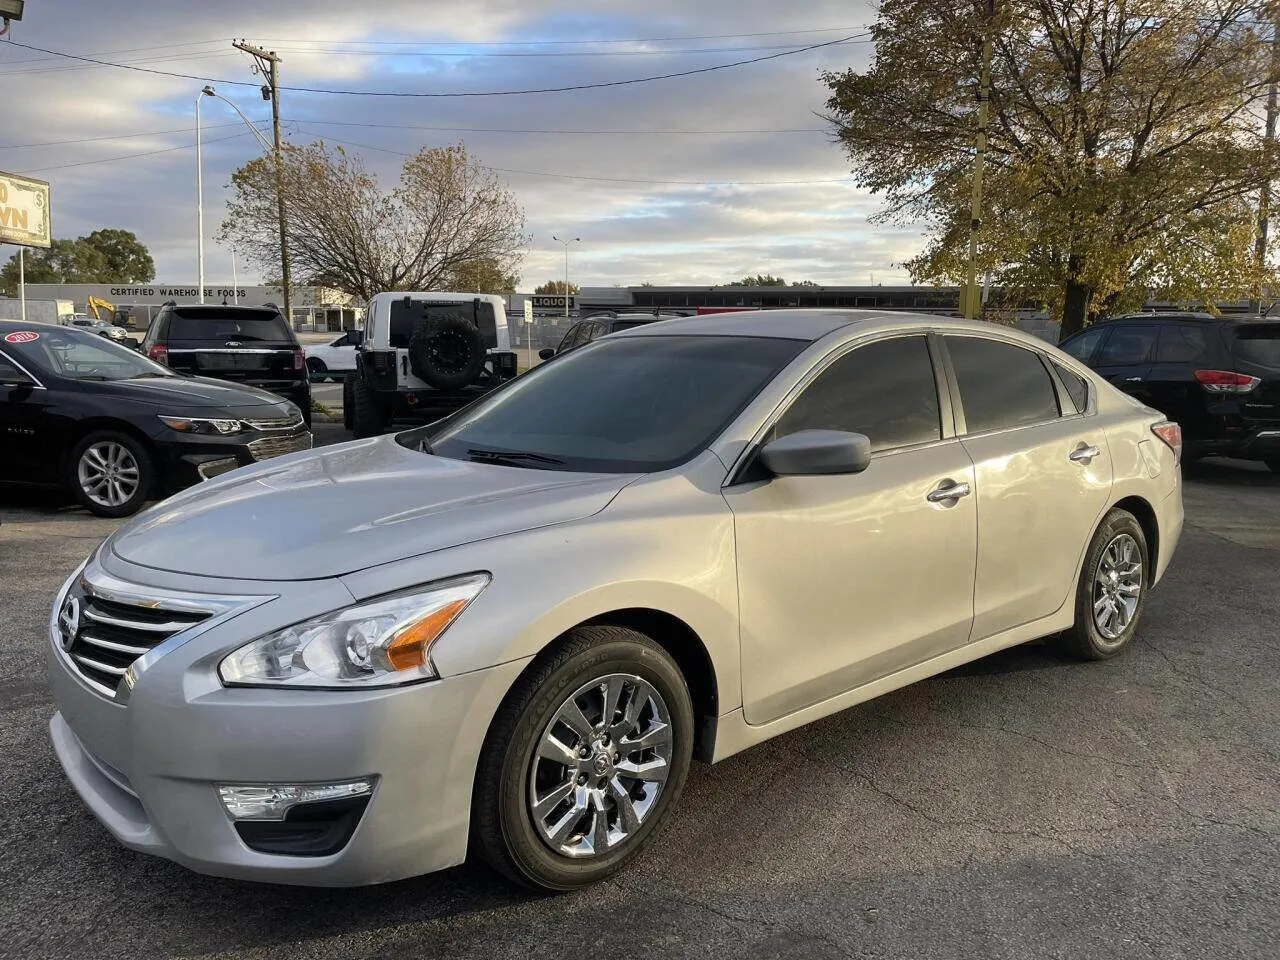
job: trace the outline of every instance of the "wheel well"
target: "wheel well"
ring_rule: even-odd
[[[68,466],[74,446],[87,436],[95,432],[107,430],[125,434],[139,442],[154,461],[156,452],[154,441],[141,430],[128,422],[108,418],[98,417],[76,422],[64,455],[64,469]]]
[[[1126,510],[1134,516],[1142,529],[1147,542],[1152,580],[1158,574],[1157,567],[1159,556],[1159,527],[1154,508],[1144,499],[1137,496],[1130,496],[1116,503],[1113,507]]]

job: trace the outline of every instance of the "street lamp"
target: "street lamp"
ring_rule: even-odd
[[[565,299],[565,317],[569,318],[569,261],[568,252],[570,243],[581,242],[581,238],[578,237],[566,239],[562,239],[553,235],[553,240],[564,245],[565,271],[564,293]]]
[[[274,147],[233,102],[217,92],[212,85],[206,85],[196,99],[196,148],[198,227],[198,264],[199,302],[204,303],[205,272],[204,267],[204,234],[203,189],[201,145],[201,120],[200,107],[204,97],[212,97],[221,100],[231,106],[253,134],[263,148],[269,153],[273,151]]]
[[[198,302],[204,304],[205,273],[204,268],[204,224],[203,201],[202,152],[201,141],[201,104],[204,96],[216,96],[213,86],[206,85],[197,96],[195,103],[196,125],[195,136],[197,176],[198,284]]]

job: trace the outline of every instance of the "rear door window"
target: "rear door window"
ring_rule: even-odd
[[[1245,362],[1274,369],[1280,369],[1280,324],[1264,323],[1252,323],[1245,325],[1241,325],[1234,328],[1233,354],[1239,359]]]
[[[1083,378],[1055,361],[1051,361],[1058,376],[1063,383],[1069,395],[1077,413],[1083,413],[1087,410],[1089,393],[1087,381]]]
[[[1208,327],[1202,324],[1180,323],[1170,323],[1161,327],[1155,357],[1156,363],[1196,363],[1208,361],[1212,355]]]
[[[1013,344],[976,337],[946,336],[945,340],[957,379],[968,433],[973,434],[1043,422],[1058,418],[1060,414],[1056,388],[1039,354]]]
[[[293,337],[283,317],[274,310],[219,309],[215,308],[187,309],[179,307],[172,310],[167,336],[170,341],[196,340],[254,342],[291,342]]]

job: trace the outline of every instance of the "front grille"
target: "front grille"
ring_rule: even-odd
[[[248,443],[248,450],[256,461],[261,461],[291,453],[312,448],[312,435],[308,432],[302,432],[294,435],[266,437]]]
[[[92,587],[82,579],[65,600],[58,618],[59,641],[72,667],[99,692],[114,697],[127,669],[139,658],[175,634],[202,622],[211,615],[207,612],[167,609],[158,602],[145,604],[117,601],[94,595]]]
[[[290,430],[300,427],[303,423],[301,416],[266,419],[243,419],[242,423],[251,428],[262,431],[277,431]]]

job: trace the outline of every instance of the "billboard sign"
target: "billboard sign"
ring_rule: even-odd
[[[47,248],[51,245],[49,186],[46,182],[12,174],[0,173],[0,243],[9,243],[23,246]]]

